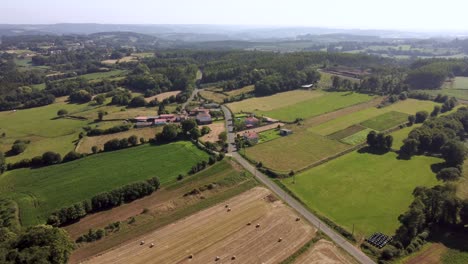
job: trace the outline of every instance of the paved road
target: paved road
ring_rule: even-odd
[[[375,262],[366,255],[358,248],[351,244],[335,231],[329,227],[300,203],[292,197],[272,181],[270,178],[259,171],[239,154],[236,150],[234,143],[235,134],[233,131],[232,114],[225,106],[221,106],[225,116],[226,123],[228,134],[228,140],[229,146],[228,150],[229,154],[228,155],[233,157],[240,164],[251,173],[261,182],[270,189],[285,202],[311,223],[332,239],[336,244],[340,246],[358,261],[364,264],[375,264]]]

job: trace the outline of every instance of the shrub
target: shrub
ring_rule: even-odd
[[[426,111],[420,111],[416,113],[415,118],[415,123],[422,123],[426,120],[429,115],[430,114]]]
[[[25,142],[21,141],[16,143],[15,142],[12,146],[11,151],[12,154],[17,155],[23,153],[26,149],[27,146]]]
[[[57,115],[61,117],[67,115],[68,113],[68,111],[64,109],[60,109],[59,111],[58,109]]]
[[[62,161],[61,156],[60,154],[50,151],[46,152],[42,155],[42,161],[43,165],[51,165],[60,163]]]
[[[83,157],[84,155],[79,153],[75,151],[71,151],[65,155],[63,159],[63,162],[67,162],[79,159]]]

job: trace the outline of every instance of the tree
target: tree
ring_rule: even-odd
[[[46,152],[42,155],[42,163],[45,165],[51,165],[60,163],[62,161],[61,156],[60,154],[50,151]]]
[[[6,165],[4,153],[0,151],[0,174],[4,172],[6,169]]]
[[[146,101],[144,97],[142,96],[137,96],[137,97],[132,98],[129,104],[130,107],[144,107],[146,105]]]
[[[450,168],[445,168],[441,170],[437,173],[437,179],[447,181],[452,181],[456,180],[461,177],[461,173],[459,169],[452,167],[448,167]]]
[[[18,254],[17,259],[24,260],[17,263],[45,263],[60,264],[67,263],[70,255],[74,248],[74,244],[64,229],[62,229],[55,227],[43,225],[40,225],[27,229],[25,233],[21,234],[15,243]]]
[[[430,114],[426,111],[420,111],[416,113],[415,118],[415,123],[422,123],[426,120],[429,115]]]
[[[176,139],[178,135],[179,132],[179,128],[174,124],[169,124],[165,126],[164,126],[163,130],[160,135],[162,141],[172,141]]]
[[[374,131],[372,131],[368,133],[367,138],[367,143],[370,147],[374,147],[376,145],[376,141],[377,133]]]
[[[391,135],[387,135],[385,138],[385,147],[387,151],[391,149],[393,144],[393,136]]]
[[[430,117],[435,117],[440,113],[441,109],[442,108],[438,105],[437,105],[435,106],[434,107],[434,108],[430,115],[432,116]]]
[[[455,167],[463,164],[466,154],[466,149],[464,145],[460,142],[456,141],[450,141],[444,145],[441,149],[442,157],[444,158],[447,165]]]
[[[67,162],[79,159],[83,157],[83,155],[75,151],[71,151],[65,155],[63,159],[63,162]]]
[[[59,111],[58,109],[57,115],[61,117],[62,117],[68,114],[68,111],[65,109],[60,109]]]
[[[193,129],[197,127],[197,124],[195,120],[193,119],[188,119],[181,122],[182,131],[185,135]]]
[[[94,102],[95,100],[96,104],[101,105],[105,102],[106,97],[102,94],[100,94],[94,97]]]
[[[223,142],[223,143],[227,141],[227,134],[224,130],[224,132],[221,132],[218,136],[219,141]]]
[[[409,115],[408,117],[408,121],[410,126],[414,124],[415,123],[415,119],[416,119],[414,115]]]
[[[189,133],[191,138],[194,140],[198,140],[201,136],[201,134],[200,130],[196,127],[194,127]]]
[[[71,103],[86,103],[92,100],[92,96],[88,91],[84,90],[78,90],[80,91],[76,91],[70,94],[69,98]]]
[[[133,135],[129,137],[128,140],[129,144],[133,146],[136,146],[138,143],[138,137],[135,135]]]
[[[405,140],[403,145],[400,149],[400,155],[407,157],[410,157],[414,155],[418,152],[418,146],[419,142],[416,140],[412,138],[409,138]]]
[[[97,153],[99,149],[98,148],[97,146],[92,146],[92,151],[95,155]]]
[[[460,213],[460,217],[462,225],[467,225],[468,223],[468,199],[465,199],[462,203]]]
[[[20,141],[13,143],[11,150],[10,150],[13,155],[17,155],[23,153],[26,149],[27,146],[25,142],[21,141]]]
[[[210,127],[206,126],[203,126],[201,130],[201,134],[204,135],[206,135],[210,133],[211,131]]]
[[[99,110],[98,113],[98,120],[101,121],[102,121],[105,114],[105,112],[101,110]]]

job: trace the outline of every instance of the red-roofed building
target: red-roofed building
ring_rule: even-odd
[[[258,125],[259,121],[257,118],[253,117],[247,117],[244,122],[245,122],[246,127],[247,125],[256,126]]]
[[[253,144],[257,144],[259,139],[259,137],[257,133],[253,131],[246,131],[245,133],[244,131],[243,137],[248,143]]]
[[[148,118],[147,116],[138,116],[133,119],[137,122],[145,122],[149,119]]]

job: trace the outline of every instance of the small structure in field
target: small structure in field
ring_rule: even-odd
[[[302,85],[301,88],[312,88],[313,86],[313,84],[305,84],[307,85]]]
[[[280,130],[280,135],[283,136],[287,136],[292,134],[293,132],[292,130],[283,128],[281,129]]]

